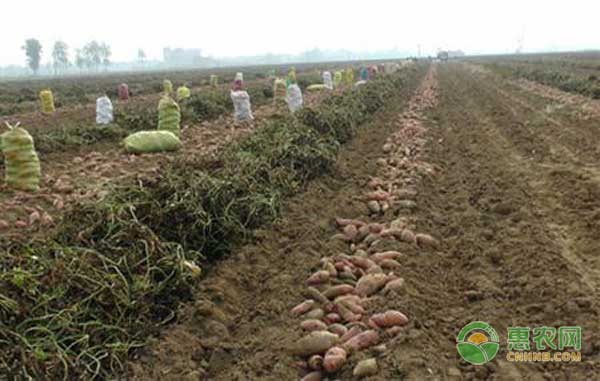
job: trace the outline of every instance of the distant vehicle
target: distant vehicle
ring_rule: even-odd
[[[440,51],[439,53],[438,51],[437,58],[441,61],[447,61],[449,57],[449,55],[447,51]]]

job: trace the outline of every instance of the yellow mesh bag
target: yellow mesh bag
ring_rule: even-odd
[[[169,96],[164,96],[160,101],[158,107],[158,130],[163,130],[170,131],[178,137],[180,136],[180,123],[181,117],[179,105]]]
[[[40,94],[41,109],[43,113],[50,114],[55,112],[55,108],[53,95],[51,90],[41,90],[39,96]]]
[[[214,88],[216,88],[218,85],[218,76],[216,75],[211,75],[210,78],[210,86]]]
[[[180,86],[177,90],[177,100],[180,101],[191,97],[191,92],[189,88],[185,86]]]
[[[27,191],[38,191],[41,175],[40,163],[34,147],[34,141],[30,134],[24,129],[18,126],[18,124],[14,127],[6,123],[10,130],[0,136],[0,146],[5,159],[5,175],[6,183],[11,187],[15,189]]]
[[[163,81],[163,90],[166,95],[172,95],[173,93],[173,86],[171,81],[167,79]]]

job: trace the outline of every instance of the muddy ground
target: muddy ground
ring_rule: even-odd
[[[424,140],[416,157],[433,170],[406,180],[416,192],[416,207],[406,210],[395,206],[377,216],[367,210],[363,196],[368,184],[379,171],[377,160],[386,157],[382,147],[390,135],[407,126],[406,109],[427,100],[419,90],[426,76],[423,70],[401,89],[388,108],[376,116],[341,153],[337,175],[313,182],[304,193],[290,200],[277,224],[255,233],[255,241],[209,270],[196,291],[196,301],[182,308],[180,322],[168,329],[131,363],[130,379],[147,380],[300,380],[299,361],[289,350],[302,335],[298,320],[289,310],[304,299],[305,279],[320,267],[320,258],[349,250],[347,243],[334,239],[336,217],[387,223],[399,217],[406,218],[415,231],[431,233],[441,243],[435,248],[424,248],[398,241],[385,242],[385,249],[402,251],[401,267],[394,271],[406,281],[401,291],[373,298],[367,313],[391,308],[404,312],[410,319],[397,335],[381,337],[385,350],[367,349],[351,355],[345,367],[323,380],[352,380],[352,367],[362,358],[377,357],[379,370],[370,380],[594,380],[600,373],[600,251],[600,149],[597,117],[584,116],[577,104],[560,104],[531,88],[522,87],[458,63],[437,65],[430,89],[435,89],[435,100],[430,107],[416,108],[419,114],[410,117],[424,127],[419,138]],[[507,326],[582,326],[582,363],[517,364],[506,361]],[[500,333],[500,353],[488,365],[474,366],[460,360],[455,347],[457,333],[468,321],[485,320]]]

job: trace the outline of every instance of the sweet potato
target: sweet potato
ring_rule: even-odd
[[[353,292],[354,292],[354,287],[353,287],[349,285],[337,285],[339,286],[334,286],[327,289],[323,294],[326,298],[333,299],[339,296],[349,294]]]
[[[396,326],[405,326],[408,322],[408,318],[403,313],[394,310],[390,310],[383,313],[375,314],[369,319],[369,325],[373,328],[388,328]]]
[[[367,206],[370,212],[374,214],[380,213],[381,209],[379,202],[375,201],[369,201],[367,204]]]
[[[337,323],[332,323],[328,328],[329,331],[333,333],[339,335],[337,336],[343,337],[348,331],[348,330],[344,325]]]
[[[291,312],[293,315],[298,316],[304,314],[310,310],[315,304],[315,300],[305,300],[305,301],[299,304],[292,309]]]
[[[403,277],[398,279],[394,280],[388,282],[384,288],[383,292],[387,294],[387,293],[396,291],[400,290],[403,286],[404,285],[404,281]]]
[[[324,359],[323,366],[326,371],[330,373],[336,372],[343,366],[347,359],[347,353],[343,348],[339,347],[331,347],[326,353]]]
[[[390,208],[390,203],[387,201],[382,201],[381,203],[380,201],[381,212],[384,213]]]
[[[324,270],[320,270],[311,275],[306,281],[307,286],[308,285],[314,285],[328,282],[330,278],[330,276],[329,272]]]
[[[308,361],[308,368],[314,371],[321,371],[323,368],[323,364],[324,360],[322,356],[318,355],[314,355],[310,357]]]
[[[379,264],[380,267],[384,269],[397,269],[401,267],[400,263],[393,259],[383,259]]]
[[[332,324],[337,323],[341,321],[341,318],[339,314],[335,313],[329,313],[322,319],[328,324]]]
[[[350,219],[339,218],[339,217],[335,219],[336,225],[339,227],[344,227],[352,223]]]
[[[370,232],[373,233],[378,234],[382,232],[380,231],[383,231],[385,227],[383,224],[377,223],[371,223],[367,225],[369,229]]]
[[[316,319],[309,319],[301,322],[300,326],[303,329],[310,332],[311,331],[323,331],[327,329],[327,325],[321,321]]]
[[[358,295],[352,294],[347,294],[338,297],[333,301],[336,302],[340,302],[345,303],[346,301],[350,301],[353,303],[360,305],[362,304],[362,299]]]
[[[329,302],[328,298],[323,295],[319,290],[312,286],[307,288],[305,292],[302,294],[310,298],[323,305],[325,305],[329,303]]]
[[[417,244],[421,247],[429,247],[434,248],[434,249],[438,247],[439,243],[437,240],[430,235],[426,234],[416,234],[416,238]]]
[[[356,239],[358,232],[358,230],[355,225],[349,224],[344,227],[343,232],[346,237],[349,241],[353,241]]]
[[[354,337],[362,333],[362,329],[359,326],[355,325],[348,329],[348,330],[344,335],[340,337],[340,342],[344,343],[348,341]]]
[[[383,269],[378,265],[376,265],[369,268],[366,273],[369,274],[383,273]]]
[[[407,227],[407,221],[403,218],[398,218],[390,223],[390,229],[398,230],[402,230]]]
[[[376,274],[367,274],[362,277],[357,283],[355,291],[357,295],[362,296],[369,296],[375,293],[385,286],[385,285],[389,280],[385,274],[374,273]]]
[[[380,190],[372,192],[371,192],[366,195],[366,199],[369,201],[383,201],[387,200],[390,196],[391,195],[387,192]]]
[[[415,234],[410,230],[405,228],[402,232],[400,238],[403,241],[407,243],[414,244],[416,244],[417,243]]]
[[[356,314],[364,314],[365,312],[362,306],[361,305],[361,299],[357,300],[352,298],[338,298],[335,302],[336,307],[337,306],[342,305],[347,308],[351,311]],[[352,295],[350,296],[354,296],[356,295]]]
[[[330,262],[326,262],[323,267],[323,270],[328,271],[330,275],[330,278],[334,278],[338,276],[338,273],[334,263]]]
[[[357,256],[353,256],[349,259],[352,264],[365,270],[367,270],[371,267],[377,265],[373,261],[367,258]]]
[[[359,314],[356,314],[345,305],[346,304],[340,303],[336,303],[336,309],[338,313],[344,321],[349,322],[353,322],[358,321],[363,317]]]
[[[358,233],[356,237],[356,241],[359,242],[359,241],[363,241],[366,236],[370,233],[370,230],[368,226],[366,225],[364,226],[363,226],[358,229]]]
[[[363,243],[369,246],[371,245],[379,239],[380,239],[380,234],[370,233],[363,239]]]
[[[300,356],[308,356],[325,353],[330,348],[337,344],[339,342],[339,338],[337,335],[327,331],[313,331],[298,341],[293,349],[293,353]]]
[[[403,228],[389,228],[381,231],[380,236],[383,237],[388,237],[401,238]]]
[[[343,343],[342,347],[348,350],[361,350],[378,344],[379,340],[379,335],[377,331],[373,330],[369,330],[360,333]]]
[[[376,189],[382,186],[383,186],[383,182],[381,179],[377,178],[372,178],[367,184],[368,187],[372,189]]]
[[[325,312],[320,308],[316,309],[314,309],[304,314],[304,317],[307,319],[321,319],[325,316]]]
[[[336,218],[336,224],[340,227],[344,227],[350,224],[355,225],[358,227],[365,225],[365,222],[358,220],[354,219],[350,219]]]
[[[309,373],[302,378],[301,381],[321,381],[323,375],[321,371],[315,371],[310,373]]]
[[[384,252],[376,253],[370,256],[371,259],[377,263],[380,263],[382,260],[391,259],[395,260],[402,257],[402,253],[401,253],[397,251],[388,251]]]
[[[402,331],[402,327],[400,326],[395,326],[385,330],[387,336],[392,337],[396,336],[398,333]]]
[[[377,373],[378,369],[377,363],[375,358],[371,358],[359,362],[355,367],[353,371],[353,375],[360,378],[362,377],[366,377],[374,375]]]
[[[24,221],[20,220],[18,220],[14,222],[14,226],[18,228],[26,228],[28,225],[28,223]]]
[[[339,240],[345,242],[349,241],[348,240],[346,236],[343,234],[339,233],[330,237],[330,240],[334,241],[335,240]]]

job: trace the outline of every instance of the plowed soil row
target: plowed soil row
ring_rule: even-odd
[[[461,65],[444,65],[439,69],[440,85],[440,103],[433,116],[439,123],[432,129],[427,157],[432,164],[441,166],[442,174],[433,181],[423,183],[419,212],[424,220],[435,221],[431,229],[441,236],[444,248],[441,255],[424,258],[420,266],[405,270],[413,275],[403,274],[407,284],[416,286],[415,295],[408,295],[407,304],[420,304],[423,340],[412,341],[410,349],[431,375],[422,374],[423,378],[441,379],[542,380],[575,380],[594,379],[597,374],[600,343],[598,332],[598,276],[600,268],[596,258],[600,246],[594,238],[598,232],[598,181],[581,164],[582,157],[595,155],[595,146],[578,144],[576,138],[588,133],[587,123],[570,117],[568,123],[560,117],[549,120],[539,112],[539,106],[522,94],[511,93],[504,84],[491,77],[480,77]],[[511,326],[544,326],[581,325],[583,334],[583,363],[567,364],[516,364],[505,361],[507,328]],[[491,324],[500,334],[501,349],[495,360],[485,366],[475,367],[458,361],[454,340],[459,329],[472,320],[483,320]]]

